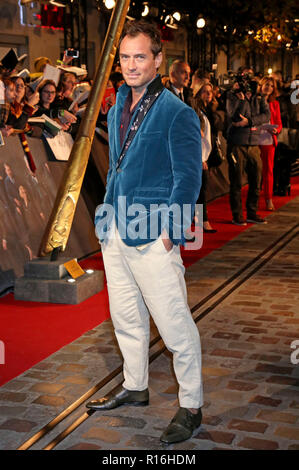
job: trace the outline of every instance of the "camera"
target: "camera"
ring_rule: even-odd
[[[236,94],[242,91],[244,95],[249,92],[252,94],[255,94],[257,89],[257,82],[251,79],[251,76],[248,74],[237,74],[236,77],[236,81],[238,84],[239,88],[234,90],[235,95]]]
[[[66,52],[66,56],[76,58],[80,57],[79,56],[79,52],[78,50],[68,49]]]

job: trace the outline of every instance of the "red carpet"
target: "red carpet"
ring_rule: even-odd
[[[103,291],[82,303],[78,305],[62,305],[15,301],[12,293],[0,299],[1,321],[0,339],[5,345],[5,364],[1,364],[1,354],[0,358],[0,386],[28,369],[64,346],[70,343],[87,331],[95,327],[109,317],[109,308],[106,286]],[[182,251],[185,266],[188,266],[235,237],[248,227],[232,226],[228,195],[214,201],[208,205],[209,218],[214,228],[219,230],[214,234],[204,234],[204,243],[200,251]],[[299,194],[299,177],[294,177],[292,181],[292,187],[291,196],[283,197],[274,197],[274,204],[277,209]],[[101,255],[97,255],[80,263],[83,268],[103,269]],[[260,215],[266,217],[270,212],[263,211],[264,203],[262,195],[260,201]],[[246,197],[246,188],[244,188],[242,196]]]

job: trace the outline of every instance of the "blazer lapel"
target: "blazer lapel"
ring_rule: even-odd
[[[116,159],[117,159],[121,151],[120,138],[120,128],[121,116],[123,109],[125,101],[130,90],[130,88],[125,84],[120,87],[120,88],[117,93],[116,102],[115,120],[114,123],[115,127],[114,131],[115,137]]]

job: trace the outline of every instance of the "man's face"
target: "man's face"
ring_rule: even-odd
[[[183,64],[178,64],[175,69],[172,73],[170,79],[171,77],[171,82],[173,86],[179,89],[183,88],[188,86],[190,78],[190,69],[189,65],[187,63]]]
[[[151,81],[155,78],[158,69],[162,61],[162,55],[161,51],[155,58],[151,49],[151,39],[142,33],[140,33],[135,37],[127,36],[121,41],[119,53],[121,67],[123,76],[128,86],[141,92],[147,85]]]

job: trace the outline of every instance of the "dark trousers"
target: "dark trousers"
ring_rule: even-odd
[[[231,210],[234,217],[242,216],[242,202],[241,197],[242,179],[242,175],[244,171],[247,173],[248,181],[248,191],[246,204],[247,216],[251,216],[255,215],[258,209],[258,203],[260,192],[262,173],[262,161],[260,155],[260,151],[258,146],[233,146],[232,151],[228,158],[229,164],[230,194],[230,200]]]
[[[208,177],[208,170],[202,170],[202,181],[200,193],[197,202],[197,204],[202,204],[203,210],[203,222],[208,221],[207,209],[206,198],[207,183]]]

